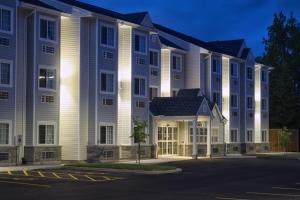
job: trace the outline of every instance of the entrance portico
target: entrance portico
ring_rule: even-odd
[[[185,93],[179,92],[177,97],[173,97],[155,98],[150,105],[150,110],[153,116],[153,130],[154,136],[153,140],[157,147],[157,155],[178,156],[192,156],[195,158],[202,156],[210,157],[213,155],[219,155],[224,154],[224,125],[226,121],[220,112],[216,104],[212,104],[206,97],[198,95],[190,96],[185,96],[188,91],[184,89]]]

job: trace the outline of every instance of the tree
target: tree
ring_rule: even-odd
[[[288,127],[283,127],[279,135],[279,142],[281,146],[284,150],[284,152],[287,152],[287,148],[291,141],[290,135],[291,137],[291,132],[286,128]]]
[[[148,126],[148,125],[147,121],[139,121],[138,119],[134,119],[134,129],[133,133],[131,137],[134,138],[134,142],[138,144],[138,152],[137,150],[138,158],[138,162],[140,165],[141,153],[141,143],[145,143],[148,136],[148,134],[146,134],[146,129]]]
[[[299,24],[292,14],[287,20],[286,16],[281,12],[274,15],[273,24],[268,27],[268,37],[262,40],[265,46],[265,50],[264,54],[260,60],[264,64],[271,66],[275,68],[270,74],[270,127],[275,128],[286,126],[294,128],[300,128],[299,122],[300,116],[300,44],[299,46],[300,38],[300,28]]]

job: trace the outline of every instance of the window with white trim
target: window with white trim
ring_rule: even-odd
[[[115,39],[116,35],[115,32],[115,28],[111,26],[107,26],[103,25],[101,27],[101,45],[108,47],[114,48],[115,46]]]
[[[55,125],[53,124],[44,124],[40,123],[38,127],[38,144],[52,145],[55,144]]]
[[[230,68],[230,73],[232,77],[236,77],[237,79],[238,75],[238,64],[236,63],[231,63]]]
[[[146,79],[144,78],[134,78],[134,95],[141,96],[146,96]]]
[[[11,62],[7,62],[7,61],[0,60],[0,85],[3,86],[9,86],[11,85],[12,71],[12,66]]]
[[[230,136],[230,142],[238,142],[238,130],[236,129],[231,129]]]
[[[114,142],[114,127],[111,125],[100,125],[100,131],[98,135],[97,145],[98,143],[98,145],[105,144],[113,144]]]
[[[246,141],[249,142],[253,142],[253,130],[249,129],[248,128],[246,135]]]
[[[1,122],[0,123],[0,145],[8,145],[9,143],[9,123]]]
[[[216,59],[213,59],[212,65],[212,69],[214,73],[220,74],[221,73],[221,69],[220,60]]]
[[[147,44],[146,37],[147,36],[139,34],[135,34],[134,37],[134,48],[135,52],[146,54],[146,50],[147,46],[146,48]]]
[[[40,38],[43,39],[51,41],[56,41],[57,33],[57,23],[55,19],[46,18],[42,17],[41,19],[40,17]]]
[[[262,142],[267,142],[268,140],[268,135],[267,130],[262,130],[261,133],[261,138]]]
[[[181,71],[182,69],[182,56],[178,55],[172,55],[172,69],[175,71]]]
[[[158,88],[156,87],[150,87],[149,90],[149,99],[151,100],[156,97],[158,97]]]
[[[12,32],[12,18],[13,18],[12,14],[12,10],[1,7],[0,8],[0,30],[1,32],[10,33]]]
[[[247,67],[247,79],[249,80],[253,80],[253,71],[252,67]]]
[[[238,108],[238,95],[236,94],[231,94],[230,102],[231,104],[231,108]]]
[[[196,143],[207,143],[207,128],[205,127],[201,127],[197,126],[196,131]],[[190,132],[189,130],[190,138],[190,143],[193,143],[193,127],[190,127]]]
[[[45,68],[40,68],[39,71],[39,88],[49,89],[54,90],[56,89],[56,71],[55,69]]]
[[[159,55],[157,51],[150,50],[150,65],[153,66],[158,67],[159,63]]]
[[[114,93],[114,87],[115,89],[114,85],[115,81],[114,80],[114,73],[110,72],[101,72],[101,92],[106,93]]]
[[[212,128],[211,142],[214,143],[218,143],[219,139],[219,129],[217,128]]]
[[[220,92],[215,91],[214,93],[213,91],[213,102],[217,104],[219,107],[221,104],[221,97]]]
[[[252,110],[253,108],[253,97],[249,97],[251,96],[247,97],[247,108],[248,110]]]
[[[263,111],[267,111],[267,99],[263,98],[261,100],[261,110]]]

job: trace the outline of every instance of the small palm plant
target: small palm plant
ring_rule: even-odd
[[[279,136],[279,142],[282,147],[284,150],[284,152],[287,152],[287,148],[290,142],[291,142],[291,137],[290,139],[291,133],[287,128],[288,127],[283,127]]]
[[[147,121],[139,121],[138,119],[134,119],[134,126],[133,135],[132,133],[131,137],[134,138],[134,142],[138,144],[138,152],[137,150],[138,158],[138,162],[140,165],[141,153],[141,143],[145,143],[148,136],[148,134],[146,134],[146,129],[148,126],[148,125]]]

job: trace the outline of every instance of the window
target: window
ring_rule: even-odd
[[[134,78],[134,95],[141,96],[146,96],[146,79],[144,78]]]
[[[100,128],[100,134],[98,136],[98,142],[96,143],[101,144],[112,144],[114,143],[113,140],[114,142],[113,138],[114,140],[113,133],[114,129],[112,125],[101,125]]]
[[[180,80],[181,78],[180,74],[174,74],[173,78],[174,76],[174,80]]]
[[[10,33],[12,32],[12,10],[1,7],[0,8],[0,30],[1,32]]]
[[[146,41],[146,36],[138,34],[135,34],[134,39],[134,43],[135,41],[134,46],[135,52],[146,54],[146,47],[147,49],[146,44],[147,46]]]
[[[175,71],[181,71],[182,69],[182,57],[178,55],[173,55],[172,58],[172,69]]]
[[[196,130],[196,143],[207,143],[207,128],[201,127],[197,127]],[[190,143],[193,143],[193,129],[194,128],[190,127]]]
[[[230,69],[232,78],[233,77],[236,77],[237,79],[238,75],[238,64],[236,63],[231,63],[230,67],[231,65]]]
[[[0,59],[0,86],[9,86],[11,85],[12,73],[12,66],[11,62],[5,61],[1,61]]]
[[[261,101],[261,110],[263,111],[267,111],[267,100],[263,98]]]
[[[0,145],[8,145],[9,143],[9,123],[1,122],[0,123]]]
[[[268,141],[268,137],[267,130],[262,130],[261,133],[261,138],[262,142],[267,142]]]
[[[172,92],[172,97],[176,97],[179,91],[178,89],[173,89]]]
[[[247,79],[249,80],[253,80],[253,69],[251,67],[247,67]]]
[[[157,51],[150,50],[150,65],[153,66],[158,67],[159,64],[157,63],[159,63],[158,58],[159,60],[159,55]]]
[[[253,130],[247,130],[246,141],[249,142],[253,142]]]
[[[219,129],[217,128],[212,128],[212,134],[211,139],[212,143],[217,143],[218,142],[219,134]]]
[[[221,101],[220,92],[213,92],[213,102],[220,106],[221,105]]]
[[[49,89],[54,90],[56,89],[56,70],[54,69],[44,68],[40,68],[39,73],[39,88]]]
[[[113,94],[114,92],[114,73],[110,72],[101,72],[101,92],[104,93],[109,93]]]
[[[55,144],[55,128],[54,124],[39,124],[38,131],[38,143],[40,144],[44,144],[51,145]]]
[[[261,80],[263,83],[267,83],[267,72],[264,70],[262,70],[261,73]]]
[[[230,140],[230,142],[237,142],[238,140],[238,133],[237,129],[231,129]]]
[[[238,108],[238,95],[234,94],[231,94],[231,108]]]
[[[0,161],[8,161],[9,159],[9,153],[4,152],[0,152]]]
[[[42,159],[45,160],[50,160],[55,158],[55,153],[54,152],[46,151],[47,152],[42,152]]]
[[[40,38],[43,39],[51,41],[55,41],[57,36],[56,35],[56,21],[53,19],[45,18],[41,18],[40,21]]]
[[[108,47],[110,47],[114,48],[115,46],[115,28],[111,26],[106,26],[102,25],[101,28],[101,45]]]
[[[221,73],[221,70],[220,61],[216,59],[213,59],[212,66],[213,64],[212,69],[213,67],[213,72],[219,74]]]
[[[150,87],[149,92],[149,99],[151,100],[156,97],[158,97],[158,88],[154,87]]]
[[[151,76],[158,76],[159,72],[158,69],[152,67],[151,66],[150,71]]]
[[[247,97],[247,108],[248,110],[252,110],[253,108],[253,97]]]
[[[9,97],[9,95],[7,91],[0,91],[0,100],[7,100]]]

